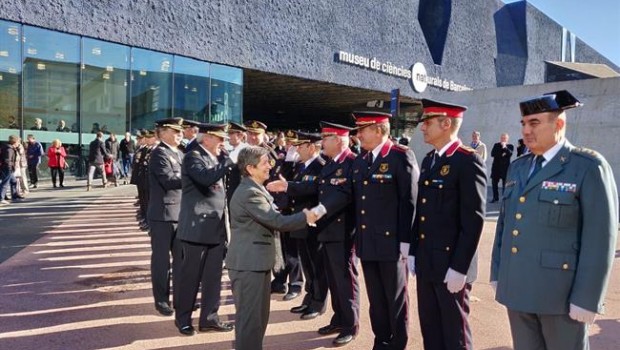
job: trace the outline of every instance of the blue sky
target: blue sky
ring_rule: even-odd
[[[528,2],[567,29],[589,45],[619,66],[620,66],[620,0],[527,0]],[[504,3],[511,3],[519,0],[504,0]]]

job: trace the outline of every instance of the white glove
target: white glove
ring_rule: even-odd
[[[410,243],[402,242],[400,244],[400,252],[402,256],[402,258],[406,258],[410,255],[409,254]]]
[[[447,289],[452,293],[456,293],[460,292],[463,288],[465,284],[466,280],[466,275],[460,273],[450,268],[449,268],[446,274],[445,278],[443,282],[447,284]]]
[[[407,259],[408,268],[410,273],[412,277],[415,276],[415,256],[413,256],[409,255]]]
[[[312,212],[316,215],[317,219],[318,220],[327,213],[326,208],[320,202],[319,204],[311,209]]]
[[[574,320],[584,323],[589,324],[595,323],[594,322],[596,316],[596,313],[589,311],[571,303],[570,306],[569,316]]]
[[[490,283],[492,288],[495,293],[497,292],[497,281],[491,281]]]

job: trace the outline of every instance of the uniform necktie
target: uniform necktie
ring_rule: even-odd
[[[373,152],[369,152],[368,155],[368,167],[370,167],[373,163],[374,159],[374,155]]]
[[[438,152],[434,152],[431,163],[431,168],[435,167],[434,166],[437,162],[439,158]]]
[[[535,176],[535,174],[541,170],[542,169],[542,165],[545,159],[543,156],[535,156],[534,160],[533,161],[533,166],[529,176],[528,179],[530,179]]]

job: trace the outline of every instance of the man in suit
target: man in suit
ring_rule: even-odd
[[[405,349],[408,339],[407,320],[408,316],[407,273],[407,257],[409,253],[419,170],[415,156],[408,147],[396,144],[389,140],[390,130],[389,122],[390,114],[378,112],[353,112],[359,130],[357,134],[364,152],[357,157],[353,164],[352,175],[353,196],[355,204],[356,225],[355,248],[362,264],[370,306],[371,325],[375,336],[374,349]]]
[[[225,332],[234,330],[232,324],[221,322],[218,315],[221,288],[222,264],[224,257],[225,243],[227,239],[226,226],[227,215],[224,177],[235,164],[220,151],[227,134],[227,125],[203,124],[199,127],[199,133],[196,138],[197,146],[184,156],[182,176],[183,192],[179,217],[179,225],[176,239],[181,253],[178,282],[178,301],[176,307],[176,324],[180,332],[185,335],[194,335],[195,331],[191,321],[191,316],[196,300],[199,284],[201,287],[201,310],[199,322],[199,331],[211,330]]]
[[[179,147],[180,150],[185,153],[188,153],[194,149],[199,143],[196,139],[197,135],[199,132],[199,127],[201,123],[191,120],[184,119],[183,124],[183,139]]]
[[[477,262],[476,253],[484,222],[486,190],[486,169],[483,161],[473,148],[464,146],[458,138],[458,132],[462,123],[465,107],[423,99],[423,114],[421,120],[421,131],[427,144],[432,145],[434,149],[426,155],[422,163],[413,233],[413,242],[409,259],[409,271],[417,276],[418,313],[425,349],[473,349],[472,335],[468,319],[470,309],[469,298],[477,273]]]
[[[351,181],[352,165],[356,157],[349,147],[349,135],[351,128],[333,123],[321,122],[322,152],[330,159],[321,170],[316,181],[276,181],[268,184],[267,188],[273,192],[285,191],[292,196],[312,194],[318,195],[323,217],[317,223],[318,241],[322,246],[320,254],[326,274],[334,313],[328,325],[320,328],[317,332],[322,335],[339,334],[333,341],[334,346],[342,346],[352,341],[359,331],[359,290],[358,273],[355,261],[355,252],[353,247],[355,228]]]
[[[474,149],[476,154],[478,154],[485,163],[488,155],[487,152],[487,148],[486,144],[481,141],[481,134],[479,131],[476,131],[472,132],[472,140],[470,145],[472,149]]]
[[[148,164],[148,177],[149,199],[147,211],[147,218],[150,230],[152,254],[151,259],[151,270],[152,286],[156,311],[165,316],[170,316],[174,313],[170,305],[170,258],[172,254],[172,273],[174,288],[173,304],[177,305],[177,296],[178,290],[176,280],[179,275],[178,270],[180,254],[179,247],[175,240],[178,223],[182,191],[182,153],[178,148],[182,138],[182,118],[171,118],[156,121],[157,133],[160,143],[152,150]]]
[[[510,164],[510,160],[514,150],[514,145],[508,144],[509,136],[507,133],[502,133],[500,137],[500,143],[495,143],[490,154],[493,158],[491,175],[493,195],[492,203],[497,202],[499,198],[499,192],[498,187],[500,179],[502,182],[502,193],[504,193],[507,171]]]
[[[87,185],[87,191],[90,191],[93,180],[94,175],[97,168],[100,172],[102,177],[103,188],[107,186],[107,182],[106,175],[104,168],[104,163],[106,156],[108,156],[103,139],[103,133],[97,131],[96,138],[89,144],[89,167]]]
[[[274,209],[273,198],[262,185],[270,178],[271,165],[267,149],[255,146],[249,146],[240,151],[237,164],[242,174],[241,181],[231,200],[231,222],[232,234],[226,261],[226,265],[229,270],[235,307],[235,350],[261,350],[263,340],[269,319],[271,270],[274,266],[276,251],[273,231],[287,232],[303,228],[308,223],[314,224],[316,217],[309,209],[286,217]]]
[[[496,288],[496,300],[507,308],[515,350],[545,349],[589,349],[588,326],[594,322],[596,314],[604,312],[604,299],[615,253],[618,225],[618,197],[612,169],[602,155],[589,149],[574,147],[566,138],[566,110],[583,105],[568,92],[564,90],[543,95],[520,103],[523,140],[532,153],[516,160],[509,168],[506,191],[503,197],[492,254],[491,282]]]
[[[317,238],[317,231],[315,227],[309,228],[305,227],[299,230],[293,231],[287,236],[283,237],[286,243],[292,242],[296,249],[292,252],[302,261],[296,260],[294,265],[288,261],[291,257],[291,249],[285,249],[285,257],[287,261],[287,268],[292,267],[302,268],[305,279],[305,295],[301,305],[290,309],[294,313],[301,313],[300,318],[304,320],[314,319],[325,311],[328,288],[326,275],[320,253],[320,244]],[[293,143],[299,155],[298,162],[291,178],[292,181],[308,183],[314,183],[318,181],[318,177],[326,161],[320,155],[320,145],[321,135],[297,132],[296,139]],[[305,208],[313,207],[318,204],[318,193],[288,193],[291,212],[296,213],[301,211]],[[299,291],[290,291],[286,294],[296,297]],[[295,276],[298,282],[302,282],[301,271],[298,271],[299,276]]]

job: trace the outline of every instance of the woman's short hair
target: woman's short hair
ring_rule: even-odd
[[[268,154],[268,150],[262,147],[256,146],[248,146],[240,150],[238,157],[237,165],[240,171],[241,175],[246,176],[250,176],[249,172],[246,169],[248,165],[254,166],[258,165],[262,156]]]
[[[62,143],[60,139],[54,139],[52,142],[52,146],[57,147],[61,147],[62,145]]]

